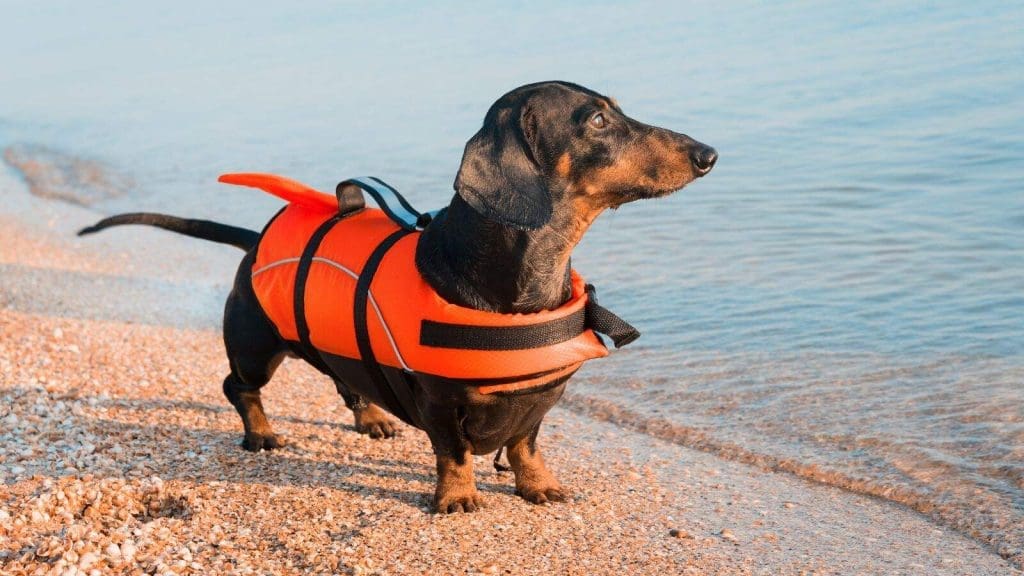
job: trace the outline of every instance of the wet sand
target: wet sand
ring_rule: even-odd
[[[287,361],[264,393],[272,424],[290,441],[283,450],[252,455],[240,449],[240,421],[219,390],[227,368],[215,323],[224,286],[222,275],[195,286],[169,270],[163,275],[147,273],[160,265],[139,260],[169,241],[157,231],[123,231],[117,241],[81,242],[69,233],[97,216],[85,209],[32,198],[7,175],[0,178],[0,336],[0,573],[88,573],[599,574],[1011,574],[1014,567],[985,546],[898,505],[724,459],[557,407],[546,421],[540,442],[550,466],[574,495],[569,503],[533,507],[514,495],[510,475],[494,472],[487,457],[477,458],[477,479],[487,507],[476,513],[441,517],[428,512],[434,479],[432,457],[425,434],[405,426],[396,440],[375,441],[353,432],[351,417],[327,380],[300,362]]]

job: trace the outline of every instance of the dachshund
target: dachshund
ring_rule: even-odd
[[[559,308],[572,297],[569,256],[599,214],[632,201],[667,196],[708,173],[718,160],[716,150],[685,135],[645,124],[626,116],[615,100],[573,83],[552,81],[524,85],[502,96],[490,107],[478,132],[466,144],[450,204],[424,228],[415,250],[415,267],[426,283],[448,302],[476,310],[508,314],[526,314]],[[536,441],[543,417],[560,398],[571,373],[537,388],[482,395],[476,388],[440,377],[423,380],[415,391],[415,424],[426,431],[435,453],[438,476],[433,507],[443,513],[474,511],[483,504],[474,482],[472,455],[506,451],[518,495],[533,504],[566,500],[567,492],[545,465]],[[78,233],[87,234],[118,224],[146,224],[213,241],[232,244],[246,250],[225,307],[223,333],[231,371],[223,383],[224,393],[242,418],[245,434],[242,446],[251,451],[278,448],[284,441],[274,433],[262,407],[260,391],[286,356],[299,356],[330,376],[354,414],[357,430],[376,438],[394,436],[397,424],[381,407],[381,393],[355,379],[333,373],[321,359],[281,337],[259,304],[251,281],[259,233],[212,222],[148,213],[133,213],[110,217]]]

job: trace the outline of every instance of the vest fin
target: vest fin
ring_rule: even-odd
[[[218,179],[219,182],[261,189],[290,203],[299,205],[318,210],[334,211],[338,210],[338,201],[336,197],[316,190],[299,182],[276,175],[257,173],[230,173],[221,175]]]

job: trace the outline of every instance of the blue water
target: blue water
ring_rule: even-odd
[[[805,462],[818,480],[849,484],[851,478],[990,542],[1005,555],[1024,558],[1024,175],[1024,7],[1002,2],[943,2],[907,8],[879,2],[824,6],[814,3],[574,3],[341,5],[303,2],[301,9],[236,2],[183,2],[159,11],[146,4],[52,2],[8,4],[0,9],[0,144],[41,144],[106,162],[139,182],[133,193],[94,206],[103,213],[146,208],[258,226],[276,209],[272,198],[215,184],[219,172],[245,170],[279,172],[327,189],[348,175],[376,174],[408,193],[415,205],[429,209],[447,203],[463,146],[495,97],[520,84],[545,79],[569,79],[616,97],[628,115],[691,135],[718,148],[721,158],[713,173],[670,199],[630,205],[602,217],[585,238],[573,262],[601,290],[602,301],[642,329],[644,336],[635,346],[585,370],[572,386],[578,397],[627,408],[638,418],[661,417],[773,459]]]

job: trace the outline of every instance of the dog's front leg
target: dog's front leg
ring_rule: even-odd
[[[507,453],[509,462],[515,476],[516,492],[527,501],[537,504],[553,501],[561,502],[566,500],[566,494],[561,487],[559,482],[547,468],[536,444],[536,439],[540,425],[538,424],[530,433],[512,440],[507,446]]]
[[[460,414],[460,410],[453,408],[430,407],[426,420],[430,423],[427,429],[435,454],[438,477],[434,500],[435,510],[441,513],[472,512],[483,505],[476,487],[473,469],[472,447],[462,431]]]

